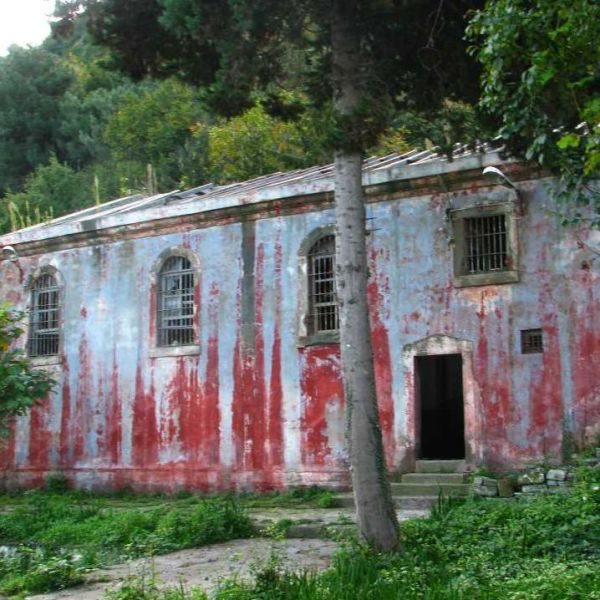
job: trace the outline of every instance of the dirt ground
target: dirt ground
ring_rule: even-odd
[[[140,559],[90,573],[87,584],[59,592],[33,596],[37,600],[56,600],[60,599],[83,600],[99,600],[107,588],[117,586],[119,582],[131,575],[143,574],[150,576],[153,571],[162,585],[176,585],[183,581],[186,587],[201,586],[207,591],[214,589],[222,579],[236,577],[247,579],[251,576],[252,570],[265,563],[273,551],[281,558],[283,567],[299,571],[306,570],[320,570],[326,568],[338,546],[335,542],[319,539],[289,539],[278,541],[260,538],[233,541],[199,548],[180,551],[147,559]]]
[[[250,510],[251,517],[260,530],[284,519],[294,527],[295,537],[283,540],[264,538],[243,539],[192,549],[184,550],[151,558],[138,559],[91,572],[87,578],[87,584],[62,591],[28,597],[37,600],[100,600],[107,588],[114,588],[128,576],[143,574],[148,577],[155,575],[161,586],[171,586],[183,583],[185,587],[199,586],[209,593],[224,579],[235,577],[249,579],[256,568],[267,562],[272,553],[277,555],[283,568],[296,571],[311,570],[322,570],[328,567],[332,556],[338,548],[338,543],[325,539],[317,539],[322,527],[337,525],[343,527],[351,526],[355,518],[354,511],[350,509],[337,509],[283,508]],[[412,518],[425,516],[430,512],[426,510],[400,510],[397,514],[400,521]]]

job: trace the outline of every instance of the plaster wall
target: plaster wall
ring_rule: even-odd
[[[305,288],[299,278],[298,257],[303,240],[316,228],[333,224],[333,210],[307,204],[303,211],[135,239],[118,239],[102,245],[73,248],[0,263],[0,297],[26,308],[28,278],[45,264],[56,267],[64,280],[63,333],[59,361],[44,367],[55,374],[58,386],[43,403],[15,422],[14,433],[0,456],[5,485],[39,485],[48,471],[63,471],[77,486],[91,488],[130,486],[138,490],[218,489],[266,489],[305,484],[348,485],[344,445],[344,404],[337,344],[299,345],[299,308]],[[381,197],[368,204],[370,270],[369,299],[382,429],[389,469],[411,470],[416,456],[414,355],[456,352],[462,353],[468,464],[502,468],[545,458],[559,460],[565,448],[590,441],[600,428],[600,276],[585,243],[598,244],[589,234],[565,229],[547,210],[545,182],[522,182],[523,206],[517,219],[520,281],[512,284],[454,288],[451,229],[446,210],[505,199],[502,189],[477,189],[399,198]],[[196,256],[199,264],[196,297],[200,352],[186,356],[153,356],[156,306],[152,271],[162,251],[181,246]],[[544,332],[544,354],[520,354],[520,330],[541,327]]]

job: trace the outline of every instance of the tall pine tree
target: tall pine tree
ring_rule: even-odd
[[[335,167],[337,288],[339,297],[342,368],[348,415],[348,443],[360,536],[376,550],[391,550],[399,547],[398,527],[387,481],[377,405],[366,290],[368,276],[366,246],[365,213],[362,185],[362,155],[387,125],[393,109],[436,111],[447,99],[475,100],[477,93],[477,69],[466,53],[463,39],[466,10],[481,7],[483,1],[465,0],[135,0],[124,7],[118,0],[88,0],[87,5],[96,38],[113,49],[121,67],[138,76],[144,73],[177,75],[207,86],[212,106],[222,114],[231,115],[249,106],[254,90],[267,95],[274,110],[291,112],[280,100],[280,88],[302,88],[315,105],[331,114],[329,136]],[[138,43],[141,19],[148,21],[148,31],[163,28],[155,41],[145,34],[143,43]],[[178,65],[176,48],[178,43],[183,55]],[[136,10],[141,18],[130,18]],[[164,35],[167,45],[160,47]]]

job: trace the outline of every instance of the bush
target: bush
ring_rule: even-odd
[[[31,368],[29,361],[25,358],[22,351],[14,348],[14,343],[22,335],[23,331],[19,325],[23,317],[23,313],[11,309],[5,304],[0,304],[0,437],[5,437],[9,435],[11,422],[14,417],[25,414],[34,405],[47,396],[54,384],[52,377],[45,371]]]
[[[63,589],[82,583],[84,579],[83,574],[84,570],[79,561],[67,554],[46,556],[42,550],[26,550],[17,555],[4,559],[3,564],[4,577],[0,584],[0,591],[5,594],[40,593]]]
[[[49,492],[56,493],[60,493],[65,492],[69,490],[69,482],[67,477],[62,473],[51,473],[46,476],[44,483],[44,489]]]

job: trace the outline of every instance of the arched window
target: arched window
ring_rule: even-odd
[[[28,338],[28,353],[30,357],[55,356],[59,354],[59,348],[60,332],[59,328],[60,318],[60,292],[55,275],[43,273],[34,280],[31,290],[30,316]]]
[[[307,255],[308,269],[308,296],[309,316],[307,324],[310,334],[328,331],[337,331],[339,326],[337,296],[335,285],[335,236],[329,234],[321,237],[312,245]]]
[[[194,320],[194,273],[190,260],[183,256],[171,256],[165,260],[159,272],[158,281],[157,326],[157,346],[169,346],[190,345],[195,343]]]

